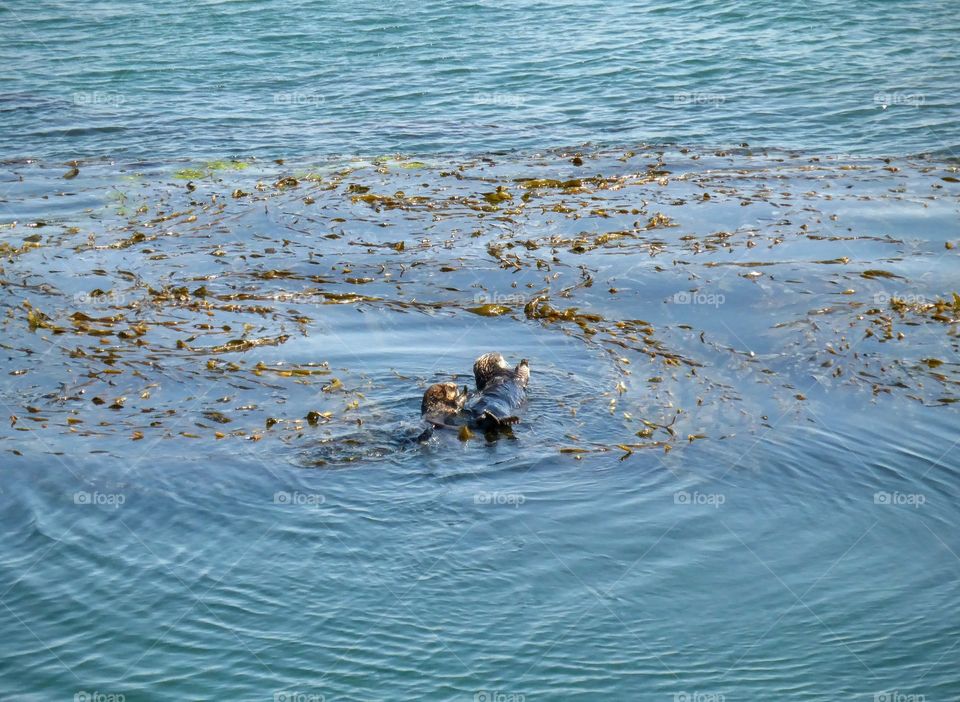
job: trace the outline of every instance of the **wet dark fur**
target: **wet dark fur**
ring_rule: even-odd
[[[510,368],[500,354],[488,353],[478,358],[474,365],[474,373],[478,392],[470,401],[467,406],[473,424],[485,431],[508,427],[520,421],[515,412],[521,407],[526,398],[526,388],[529,378],[529,364],[525,358],[514,368]]]

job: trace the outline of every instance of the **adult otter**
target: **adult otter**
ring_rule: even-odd
[[[475,425],[486,431],[508,427],[520,420],[514,412],[521,407],[526,398],[526,387],[529,381],[530,371],[527,359],[523,359],[515,368],[510,368],[500,353],[486,353],[476,360],[473,368],[477,389],[477,393],[466,407]]]

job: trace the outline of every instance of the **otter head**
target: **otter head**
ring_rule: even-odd
[[[467,387],[459,388],[456,383],[446,382],[434,384],[428,387],[424,394],[421,406],[421,413],[425,415],[436,415],[440,416],[456,414],[462,409],[467,399]]]
[[[489,381],[499,375],[510,372],[510,368],[501,353],[491,352],[481,355],[475,362],[473,367],[476,385],[478,391],[482,391]]]

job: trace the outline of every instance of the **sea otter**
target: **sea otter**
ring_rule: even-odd
[[[522,405],[526,398],[526,387],[529,381],[530,371],[527,359],[522,359],[515,369],[509,366],[502,355],[498,353],[487,353],[476,359],[473,369],[478,393],[472,397],[466,408],[474,424],[485,431],[508,427],[520,420],[515,413]]]
[[[468,396],[466,385],[461,388],[452,382],[434,384],[428,387],[424,394],[421,405],[421,415],[424,420],[435,426],[450,426],[453,419],[462,411]]]
[[[477,358],[473,368],[477,391],[468,398],[468,389],[452,382],[438,383],[429,386],[425,392],[421,404],[421,417],[427,425],[417,439],[420,443],[429,440],[437,428],[456,429],[463,440],[471,436],[470,429],[479,429],[489,434],[501,430],[507,430],[520,419],[514,414],[522,405],[526,398],[526,389],[530,374],[528,361],[524,359],[514,368],[510,368],[500,353],[487,353]]]
[[[421,417],[426,426],[416,439],[420,443],[430,440],[436,428],[448,428],[457,429],[461,423],[460,416],[468,397],[467,386],[459,387],[453,382],[435,383],[428,387],[424,394],[421,404]]]

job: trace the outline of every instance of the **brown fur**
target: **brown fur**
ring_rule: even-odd
[[[467,389],[458,387],[455,382],[435,383],[428,387],[424,394],[421,405],[421,413],[432,417],[441,418],[455,414],[462,410],[467,398]]]

